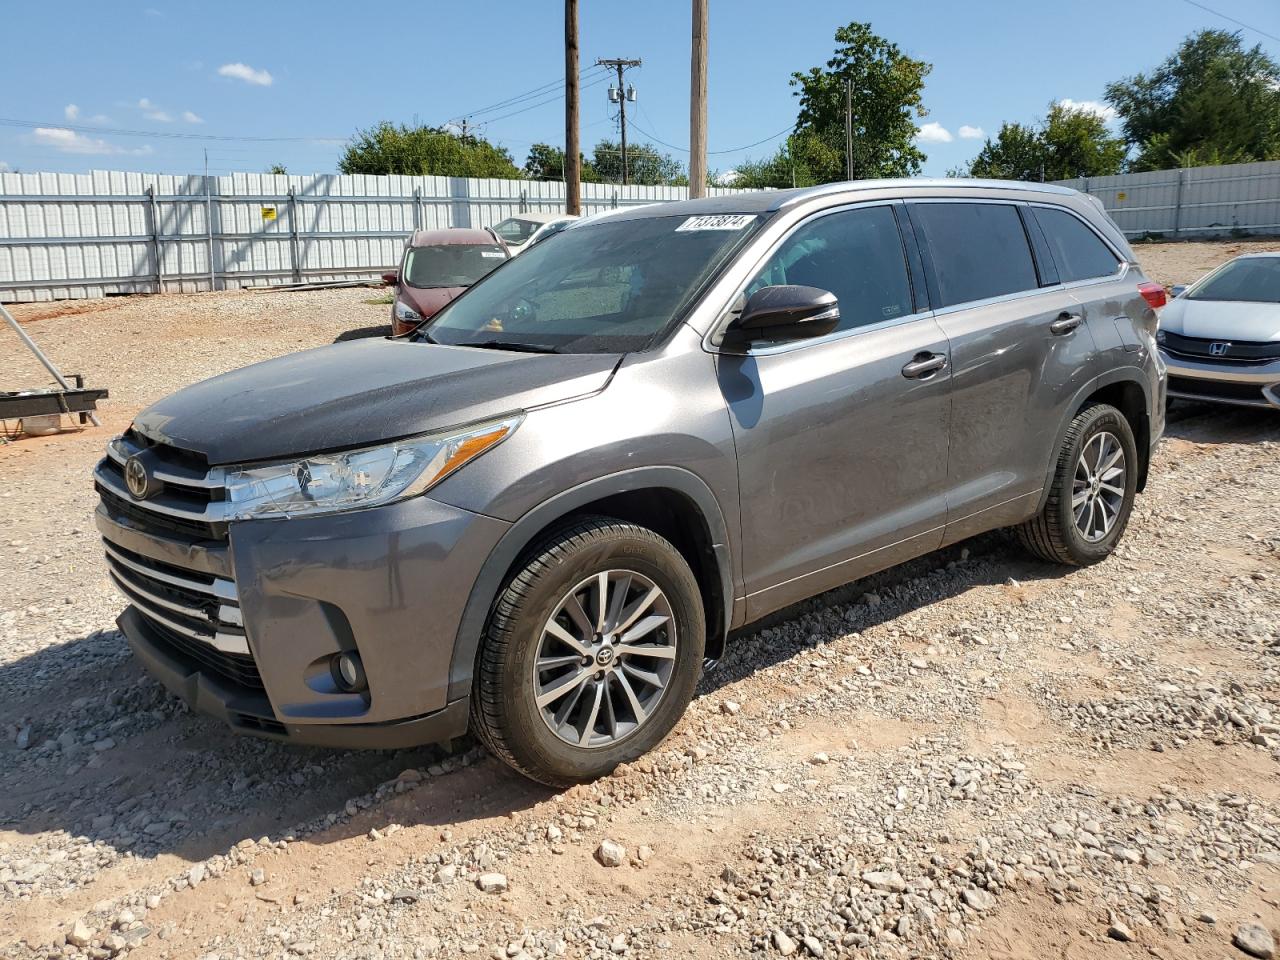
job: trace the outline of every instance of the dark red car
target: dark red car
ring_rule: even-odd
[[[391,323],[392,335],[407,333],[440,310],[445,305],[509,258],[509,253],[504,243],[488,229],[453,228],[415,232],[407,243],[399,271],[385,274],[383,279],[396,287]]]

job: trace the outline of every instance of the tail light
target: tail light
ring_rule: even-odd
[[[1138,285],[1138,290],[1143,298],[1151,308],[1156,309],[1165,306],[1168,300],[1166,292],[1163,286],[1157,283],[1147,281]]]

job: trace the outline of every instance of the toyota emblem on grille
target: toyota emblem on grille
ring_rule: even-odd
[[[1230,342],[1212,342],[1209,348],[1211,356],[1221,357],[1226,355],[1232,345]]]
[[[152,479],[146,466],[136,455],[126,461],[124,468],[125,481],[130,492],[135,499],[141,500],[145,499],[154,492]]]

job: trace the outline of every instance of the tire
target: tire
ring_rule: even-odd
[[[471,725],[490,752],[530,779],[556,788],[593,780],[646,753],[662,740],[684,713],[699,679],[705,647],[705,620],[700,589],[686,561],[671,543],[646,528],[605,517],[587,517],[553,531],[527,554],[497,597],[479,648],[471,705]],[[607,584],[603,636],[600,631],[600,574]],[[636,612],[630,626],[613,634],[610,629]],[[621,639],[638,630],[644,633],[624,644]],[[615,650],[604,661],[604,646]],[[661,656],[631,651],[656,650]],[[583,656],[583,643],[594,657]]]
[[[1134,504],[1139,463],[1135,440],[1129,422],[1118,409],[1105,403],[1085,407],[1071,422],[1056,460],[1048,499],[1040,513],[1017,528],[1020,541],[1032,553],[1045,561],[1082,566],[1098,563],[1112,553],[1124,532]],[[1100,486],[1080,474],[1082,453],[1087,452],[1090,459],[1098,450],[1105,449],[1104,461],[1111,458],[1108,437],[1117,443],[1122,454],[1123,484],[1111,483]],[[1087,517],[1078,517],[1081,506],[1073,506],[1073,498],[1085,497]],[[1087,458],[1083,467],[1087,475],[1092,472]],[[1114,481],[1114,468],[1103,472]],[[1110,492],[1123,489],[1122,495]]]

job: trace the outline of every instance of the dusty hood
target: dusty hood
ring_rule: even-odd
[[[371,444],[467,423],[534,406],[576,398],[604,389],[620,358],[616,355],[543,355],[376,339],[323,347],[252,365],[190,386],[148,407],[135,418],[134,428],[152,439],[204,454],[212,464],[252,461]]]
[[[1217,340],[1235,340],[1257,342],[1280,341],[1280,304],[1263,303],[1174,299],[1160,311],[1159,325],[1161,329],[1188,337]]]

